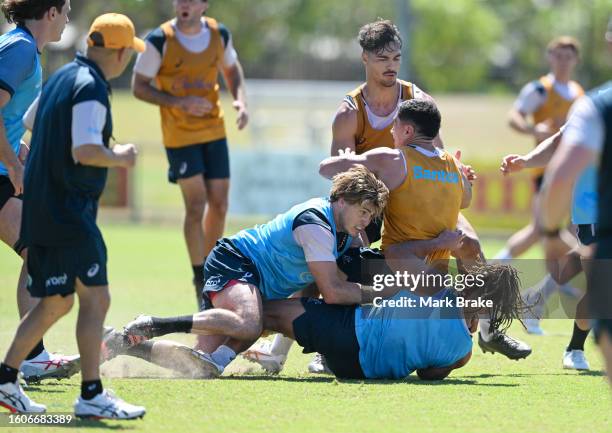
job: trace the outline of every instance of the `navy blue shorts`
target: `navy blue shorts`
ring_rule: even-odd
[[[171,183],[176,183],[178,179],[182,179],[192,177],[199,174],[203,175],[205,179],[226,179],[230,177],[229,156],[227,140],[224,138],[219,140],[177,148],[166,148],[167,157],[169,162],[168,179]]]
[[[231,281],[239,281],[259,287],[260,283],[260,277],[259,272],[252,260],[244,255],[240,250],[235,247],[229,239],[223,238],[218,241],[208,256],[204,266],[204,278],[205,282],[203,290],[203,303],[200,308],[203,311],[212,307],[211,298],[211,293],[222,291]]]
[[[15,191],[11,181],[9,177],[4,175],[0,175],[0,211],[8,201],[8,200],[12,198],[17,198],[21,200],[22,196],[15,196]]]
[[[383,254],[377,249],[372,249],[363,247],[357,248],[350,248],[341,256],[337,260],[337,264],[340,270],[346,275],[348,281],[367,285],[373,285],[374,275],[380,274],[384,275],[393,273],[387,265]]]
[[[577,224],[576,234],[579,240],[583,245],[588,246],[596,242],[597,240],[597,224]]]
[[[33,246],[28,247],[27,266],[29,276],[28,281],[28,290],[32,297],[40,298],[58,295],[67,296],[75,293],[75,284],[77,277],[85,286],[103,286],[108,285],[107,274],[107,251],[102,236],[93,236],[81,245],[68,247],[55,247]]]
[[[335,305],[329,305],[320,299],[310,298],[301,298],[305,313],[296,318],[292,324],[297,343],[303,348],[303,353],[309,353],[316,352],[324,355],[328,366],[336,377],[351,379],[364,379],[365,377],[359,362],[359,353],[360,349],[355,330],[355,306]]]

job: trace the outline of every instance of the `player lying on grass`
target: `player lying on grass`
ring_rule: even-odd
[[[204,301],[199,314],[158,320],[153,324],[147,315],[137,322],[152,332],[151,337],[176,332],[190,332],[208,337],[199,341],[198,349],[202,349],[219,375],[236,355],[251,346],[263,331],[262,301],[287,298],[315,282],[326,303],[350,305],[372,300],[374,293],[370,288],[340,280],[336,260],[375,216],[380,215],[387,201],[388,191],[384,184],[364,167],[358,167],[334,177],[329,198],[316,198],[297,205],[268,223],[241,232],[229,238],[221,239],[209,255],[205,265]]]
[[[413,292],[402,290],[389,299],[374,299],[374,305],[331,305],[320,299],[310,298],[263,301],[263,329],[281,333],[297,341],[305,353],[318,352],[324,355],[331,370],[337,377],[357,379],[400,379],[416,371],[420,378],[431,380],[443,379],[454,369],[464,366],[470,360],[472,349],[471,332],[475,332],[479,315],[488,314],[496,326],[503,330],[509,326],[513,319],[519,318],[524,308],[520,294],[520,283],[516,272],[510,265],[481,265],[471,271],[476,281],[482,281],[460,291],[437,284],[421,285]],[[138,357],[192,377],[206,378],[218,376],[217,367],[211,364],[206,354],[172,341],[141,341],[162,334],[160,327],[166,325],[168,320],[142,316],[126,326],[123,332],[108,330],[105,340],[106,360],[120,354]],[[349,279],[370,280],[373,276],[366,270],[373,264],[380,269],[384,259],[380,254],[363,248],[350,271]],[[458,246],[461,236],[455,232],[444,232],[439,240],[452,250]],[[417,271],[424,263],[419,260],[411,260],[412,270]],[[194,316],[190,326],[195,327]]]

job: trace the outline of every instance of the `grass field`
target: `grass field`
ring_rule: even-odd
[[[549,320],[542,325],[551,335],[544,337],[530,337],[515,325],[511,332],[530,343],[535,351],[528,359],[518,362],[482,353],[476,348],[471,362],[440,383],[424,383],[413,377],[398,382],[346,381],[308,375],[306,367],[310,357],[293,348],[285,370],[277,377],[269,376],[245,361],[236,362],[222,378],[210,382],[170,378],[167,372],[140,361],[119,357],[103,367],[105,385],[130,402],[146,405],[148,412],[144,420],[129,422],[90,422],[77,425],[84,431],[122,430],[147,433],[212,432],[421,432],[611,432],[612,424],[610,392],[604,380],[601,359],[590,339],[586,346],[592,369],[588,374],[560,369],[562,351],[569,340],[571,321]],[[192,312],[195,303],[186,253],[179,227],[165,226],[104,224],[103,228],[109,251],[109,273],[113,301],[106,323],[119,327],[141,312],[159,315],[178,315]],[[14,290],[19,262],[7,248],[1,248],[0,255],[0,351],[4,354],[17,324]],[[36,400],[47,405],[50,412],[70,412],[80,388],[78,376],[68,381],[53,381],[30,387],[28,392]],[[52,329],[45,340],[50,350],[71,353],[76,351],[74,332],[76,309]],[[484,242],[488,255],[502,247],[502,240],[490,239]],[[41,428],[17,428],[14,432],[47,431]],[[191,336],[172,336],[189,344]],[[239,228],[234,224],[227,229],[230,233]]]

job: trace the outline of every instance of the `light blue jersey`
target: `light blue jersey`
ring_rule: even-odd
[[[335,244],[333,250],[336,258],[346,251],[352,242],[350,236],[339,237],[336,229],[331,202],[326,198],[315,198],[295,206],[285,213],[279,215],[270,222],[240,232],[230,238],[231,242],[247,257],[253,261],[259,272],[261,280],[259,288],[264,299],[284,299],[314,282],[314,278],[309,270],[302,247],[294,240],[293,230],[300,224],[317,224],[327,229],[332,233]]]
[[[6,131],[6,137],[14,152],[18,154],[21,140],[25,132],[22,120],[25,113],[41,91],[42,81],[42,70],[35,40],[26,28],[18,27],[0,37],[0,88],[11,94],[11,98],[7,105],[0,110]],[[2,163],[0,163],[0,175],[6,176],[8,172]]]
[[[589,164],[584,170],[578,178],[575,184],[573,191],[571,215],[571,219],[572,223],[577,225],[588,224],[588,225],[597,223],[597,210],[598,212],[597,190],[598,170],[596,164]]]
[[[430,298],[421,297],[408,291],[400,291],[392,300],[413,299],[416,306],[394,307],[358,307],[355,312],[355,329],[360,348],[359,357],[361,368],[367,378],[404,378],[416,370],[432,367],[449,367],[472,351],[472,339],[462,314],[462,310],[455,305],[456,297],[452,290],[447,289]],[[453,305],[444,307],[420,306],[420,301],[429,300],[447,300]]]

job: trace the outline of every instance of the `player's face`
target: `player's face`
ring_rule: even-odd
[[[202,16],[206,11],[208,7],[208,0],[174,0],[174,4],[177,21],[186,24],[193,24],[199,22]]]
[[[53,8],[55,12],[51,22],[51,41],[54,42],[59,41],[64,30],[69,20],[68,16],[71,10],[70,0],[66,0],[60,12]]]
[[[571,74],[575,67],[578,61],[578,57],[575,51],[571,48],[557,48],[548,53],[548,59],[552,72],[556,75],[562,75]]]
[[[342,199],[340,199],[340,230],[354,237],[358,235],[360,231],[365,229],[370,223],[374,214],[374,209],[372,205],[368,203],[354,204],[350,204]]]
[[[376,82],[385,87],[391,87],[396,85],[398,72],[399,73],[401,61],[401,52],[398,46],[391,46],[380,52],[373,52],[365,51],[362,56],[362,60],[365,66],[367,77],[375,80]]]

